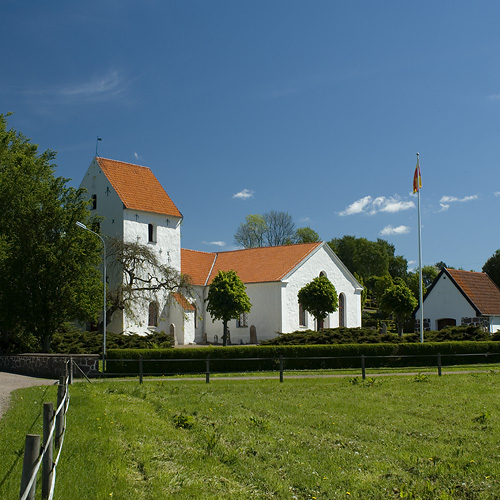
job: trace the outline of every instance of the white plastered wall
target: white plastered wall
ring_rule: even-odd
[[[434,285],[424,302],[424,307],[423,316],[430,319],[430,326],[431,330],[437,330],[438,326],[437,322],[441,319],[450,318],[455,319],[457,325],[461,325],[462,317],[476,317],[476,311],[448,277],[444,272],[440,278]],[[415,314],[416,319],[420,317],[420,308],[418,308]]]

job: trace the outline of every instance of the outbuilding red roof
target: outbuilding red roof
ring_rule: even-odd
[[[482,315],[500,315],[500,290],[497,286],[486,273],[465,271],[464,270],[446,269],[447,274],[450,276],[457,286],[473,305]]]
[[[179,217],[182,217],[182,215],[153,173],[148,167],[141,166],[114,160],[97,157],[96,160],[101,169],[117,193],[126,208],[131,209]]]
[[[184,249],[181,250],[181,265],[182,273],[191,276],[193,285],[205,285],[210,283],[220,270],[226,271],[233,270],[237,273],[240,279],[245,283],[274,282],[282,279],[320,246],[322,242],[292,245],[265,247],[214,253],[202,252]]]

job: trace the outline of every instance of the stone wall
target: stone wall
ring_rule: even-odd
[[[45,354],[22,354],[20,355],[0,355],[0,371],[44,378],[58,378],[66,374],[66,364],[70,359],[89,377],[96,376],[99,372],[99,355],[77,355]],[[78,378],[83,376],[78,368],[74,366],[73,373],[74,378]]]

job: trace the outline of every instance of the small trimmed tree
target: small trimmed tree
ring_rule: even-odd
[[[299,290],[298,295],[299,304],[306,310],[310,312],[316,319],[318,327],[320,323],[327,315],[329,313],[336,311],[338,307],[338,298],[336,290],[333,284],[328,279],[326,276],[320,276],[315,278],[309,283]]]
[[[402,280],[398,280],[393,285],[388,288],[381,298],[379,306],[383,311],[394,315],[396,320],[399,336],[402,337],[404,321],[409,318],[413,310],[417,307],[418,303],[412,292]]]
[[[223,346],[227,346],[227,333],[228,329],[227,324],[230,319],[238,319],[241,314],[250,312],[251,308],[251,304],[247,294],[245,286],[234,270],[224,271],[220,270],[210,285],[206,301],[208,301],[207,310],[212,316],[212,321],[219,320],[223,320]]]

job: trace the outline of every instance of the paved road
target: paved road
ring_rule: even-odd
[[[48,379],[44,379],[33,377],[2,372],[0,372],[0,418],[7,409],[10,401],[10,393],[14,390],[33,386],[50,385],[57,383],[57,380]]]

